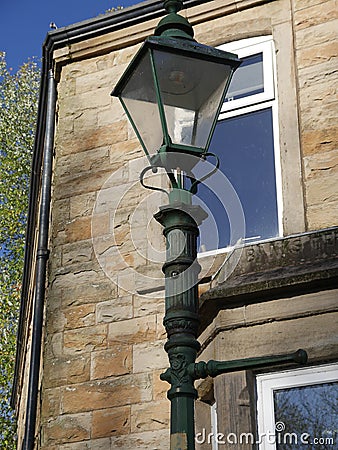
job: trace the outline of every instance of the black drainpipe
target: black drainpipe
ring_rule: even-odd
[[[46,277],[46,268],[49,255],[48,244],[48,238],[50,211],[51,185],[53,158],[54,133],[55,119],[56,96],[55,81],[53,75],[53,70],[48,70],[47,98],[46,125],[44,147],[44,154],[40,203],[38,244],[36,260],[36,275],[32,333],[30,364],[29,381],[26,409],[26,414],[25,431],[22,450],[30,450],[34,449],[39,383],[41,351],[43,324],[43,317]]]

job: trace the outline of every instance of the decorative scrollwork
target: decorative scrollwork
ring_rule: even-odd
[[[168,334],[169,335],[173,334],[173,332],[180,332],[180,331],[195,335],[198,327],[198,325],[197,321],[190,320],[186,319],[177,319],[173,320],[170,320],[165,322],[165,327]]]

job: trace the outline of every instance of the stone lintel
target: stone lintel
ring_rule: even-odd
[[[338,285],[338,226],[328,229],[304,233],[235,249],[226,261],[213,282],[210,290],[202,294],[200,304],[201,331],[205,329],[213,320],[220,310],[234,308],[245,305],[305,294],[322,290],[335,289]],[[238,262],[233,271],[234,260]]]

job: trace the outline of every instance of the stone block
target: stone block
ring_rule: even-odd
[[[94,326],[86,327],[73,330],[66,330],[64,333],[64,355],[73,355],[77,354],[81,352],[90,352],[102,348],[106,348],[107,344],[107,325],[103,324],[99,324]]]
[[[90,450],[109,450],[113,447],[110,446],[110,438],[102,438],[98,439],[91,439],[90,444]]]
[[[338,202],[338,196],[336,183],[337,179],[337,171],[333,171],[323,174],[319,177],[306,180],[306,196],[307,204],[310,206],[318,204],[325,204],[331,202]],[[337,225],[336,221],[332,226]]]
[[[114,436],[118,436],[130,433],[130,406],[124,406],[110,409],[104,409],[96,411],[93,411],[92,426],[92,438],[98,438]]]
[[[111,100],[108,106],[104,108],[101,107],[104,105],[100,106],[100,107],[97,118],[99,127],[104,126],[110,125],[112,123],[125,118],[125,113],[121,106],[117,106],[117,99],[111,99]]]
[[[63,333],[61,332],[55,332],[57,333],[47,335],[45,339],[44,346],[45,357],[53,359],[54,358],[58,358],[63,356]]]
[[[98,127],[98,115],[97,110],[95,107],[94,109],[90,109],[84,110],[76,114],[72,117],[74,133],[75,137],[78,133],[82,133],[84,129],[93,129]]]
[[[73,153],[83,152],[87,150],[109,146],[115,143],[120,143],[126,141],[128,137],[127,124],[126,120],[123,120],[101,127],[86,128],[85,126],[75,134],[75,133],[69,136],[60,135],[59,129],[57,132],[57,137],[56,141],[59,155],[64,156]]]
[[[133,347],[133,367],[134,373],[143,372],[147,372],[152,371],[157,369],[166,368],[168,365],[168,360],[167,355],[164,349],[165,340],[160,341],[145,343],[135,344]]]
[[[321,86],[325,89],[326,82],[331,82],[336,76],[336,58],[331,58],[327,61],[324,61],[319,64],[308,66],[310,67],[299,68],[299,77],[298,79],[300,91],[300,95],[302,94],[302,90],[313,85]]]
[[[335,300],[337,296],[336,290],[330,290],[319,293],[313,293],[272,301],[268,303],[262,303],[247,305],[239,308],[225,309],[220,310],[217,316],[213,321],[202,333],[199,337],[202,347],[205,348],[211,337],[213,338],[221,331],[228,331],[247,326],[252,326],[272,321],[303,317],[335,310]],[[332,242],[332,246],[336,245],[333,237]],[[318,302],[318,296],[320,296],[320,302]],[[214,355],[209,359],[215,359]],[[199,359],[203,358],[200,354]]]
[[[64,90],[62,90],[62,101],[59,102],[59,117],[66,122],[65,119],[69,122],[73,122],[73,118],[79,115],[85,111],[94,110],[98,113],[102,109],[112,104],[112,98],[108,92],[107,94],[107,90],[99,90],[95,92],[84,92],[75,94],[74,88],[71,96],[63,96]],[[109,122],[112,123],[113,119]]]
[[[77,241],[61,246],[61,264],[60,268],[64,268],[67,269],[70,265],[74,265],[81,266],[86,263],[90,263],[94,258],[94,254],[92,242],[90,238],[84,240]],[[73,230],[72,235],[75,239],[81,238],[80,230]]]
[[[131,405],[131,433],[135,433],[139,432],[148,431],[159,430],[164,428],[167,429],[169,428],[170,416],[170,402],[166,400],[155,402],[150,402],[141,404]]]
[[[51,217],[53,230],[53,234],[64,229],[65,225],[70,219],[70,199],[64,199],[62,200],[54,200],[52,204],[52,213]]]
[[[321,82],[315,82],[307,85],[303,87],[300,93],[300,105],[302,109],[308,109],[315,110],[319,108],[324,104],[328,107],[332,108],[332,107],[336,106],[336,86],[338,77],[329,76],[325,81],[325,84]],[[324,114],[327,111],[323,111]]]
[[[305,68],[310,66],[327,62],[336,57],[336,42],[326,42],[326,43],[301,49],[297,54],[297,59],[299,69]]]
[[[72,197],[68,199],[70,202],[70,211],[69,216],[70,220],[74,219],[81,216],[87,216],[92,214],[92,213],[96,198],[96,194],[97,193],[93,192],[88,193]]]
[[[132,160],[138,157],[143,157],[143,151],[138,140],[135,138],[124,143],[122,148],[121,143],[113,143],[110,148],[110,163],[116,167],[117,163],[125,162],[127,160]]]
[[[133,298],[133,316],[136,317],[146,316],[155,314],[164,315],[164,298],[149,294],[150,295],[139,295],[135,294]]]
[[[108,322],[107,323],[118,321],[123,321],[132,317],[132,296],[125,296],[121,297],[116,297],[111,299],[111,300],[98,303],[96,309],[96,323]],[[109,333],[110,336],[110,330]],[[111,338],[108,339],[111,340]]]
[[[135,55],[139,49],[141,45],[142,44],[137,44],[135,45],[127,46],[127,47],[119,49],[119,51],[115,53],[116,57],[114,61],[117,66],[121,64],[125,64],[130,62],[131,60]]]
[[[101,170],[106,168],[106,165],[109,164],[109,146],[102,147],[85,151],[80,153],[74,153],[58,158],[58,165],[56,169],[56,177],[60,177],[61,180],[67,179],[65,180],[73,179],[74,175],[80,172],[88,172]]]
[[[91,443],[91,439],[90,441],[88,440],[89,441],[84,441],[64,444],[63,443],[61,447],[58,447],[58,450],[92,450],[93,448]],[[105,448],[109,449],[111,447],[109,446]],[[49,448],[45,450],[49,450]]]
[[[90,326],[95,325],[95,304],[82,304],[84,305],[75,306],[64,309],[65,323],[65,329],[72,329]]]
[[[164,313],[162,314],[158,314],[156,317],[156,339],[161,340],[166,339],[167,336],[165,328],[163,324]]]
[[[338,127],[335,126],[331,128],[325,127],[321,129],[312,129],[306,130],[302,133],[303,153],[305,156],[309,156],[315,154],[334,151],[336,148],[336,144],[338,140]]]
[[[294,16],[295,24],[295,28],[296,32],[299,30],[315,26],[316,25],[328,22],[338,18],[337,6],[335,0],[321,2],[300,10],[296,11]]]
[[[91,215],[91,234],[92,238],[96,238],[102,236],[109,235],[110,237],[110,211],[106,211],[105,213],[99,214],[96,213]]]
[[[170,441],[169,430],[158,430],[156,431],[149,431],[116,437],[111,437],[111,448],[114,449],[120,448],[124,450],[132,450],[139,449],[146,450],[144,449],[168,450]]]
[[[58,443],[60,444],[85,440],[90,438],[91,420],[91,413],[82,413],[80,414],[69,414],[60,416],[55,419],[51,419],[43,425],[42,434],[43,445],[48,444],[54,444]]]
[[[319,179],[324,174],[333,174],[334,172],[338,172],[338,149],[330,152],[323,152],[305,157],[304,156],[304,161],[305,175],[306,179],[314,178],[318,177]]]
[[[318,293],[312,293],[293,297],[286,299],[272,301],[267,304],[260,303],[247,306],[243,308],[245,317],[242,324],[247,326],[267,322],[272,318],[275,320],[282,320],[323,313],[331,311],[335,311],[337,304],[338,290],[328,290],[320,293],[320,302],[318,302]]]
[[[112,218],[117,224],[119,217],[114,218],[119,208],[121,208],[120,203],[127,189],[126,183],[128,182],[129,172],[128,166],[122,166],[121,168],[113,173],[111,173],[99,190],[97,194],[97,198],[93,212],[94,215],[109,212]]]
[[[65,326],[66,320],[64,312],[60,309],[54,310],[52,308],[48,308],[48,312],[46,315],[46,322],[45,324],[47,333],[52,335],[53,334],[63,331]],[[61,303],[61,299],[59,299],[58,303],[60,308]]]
[[[327,202],[324,204],[321,203],[313,206],[308,206],[307,210],[307,214],[308,230],[316,230],[324,228],[328,228],[337,223],[337,200],[332,202]]]
[[[111,176],[111,170],[107,169],[88,173],[78,173],[74,175],[73,179],[67,180],[60,180],[59,189],[55,192],[56,198],[70,198],[74,196],[91,193],[99,191]]]
[[[63,388],[61,396],[62,400],[63,413],[91,411],[111,408],[149,401],[152,399],[152,395],[151,374],[139,374],[137,375],[128,375],[102,381],[94,381]]]
[[[332,312],[324,314],[278,321],[228,330],[218,334],[214,342],[217,349],[216,358],[222,360],[234,360],[251,357],[269,355],[288,353],[295,351],[301,347],[308,352],[310,361],[323,360],[327,358],[331,359],[337,356],[337,345],[335,333],[337,322],[337,313]],[[317,298],[320,299],[320,293]]]
[[[58,387],[67,384],[79,383],[89,381],[90,377],[90,355],[82,355],[71,358],[61,357],[54,359],[45,358],[44,375],[43,383],[46,388]]]
[[[42,421],[45,421],[46,418],[58,416],[61,412],[61,405],[60,401],[61,397],[60,388],[53,388],[49,389],[43,389],[41,395],[41,399],[42,403],[41,408],[41,413]]]
[[[170,388],[170,384],[168,382],[160,380],[160,375],[165,371],[162,369],[160,370],[155,370],[152,375],[153,396],[153,400],[156,401],[167,399],[167,392]],[[169,360],[165,369],[166,370],[169,366]]]
[[[76,94],[92,91],[96,94],[96,92],[102,89],[106,93],[109,98],[111,91],[114,84],[114,80],[117,81],[119,77],[118,78],[117,70],[112,71],[111,68],[107,68],[107,69],[96,71],[92,73],[86,73],[76,78]],[[119,71],[123,74],[123,68],[119,67]]]
[[[313,46],[327,42],[333,42],[336,38],[337,20],[333,20],[328,22],[315,25],[298,30],[296,34],[296,47],[298,51],[298,49]]]
[[[132,366],[132,346],[128,345],[114,345],[114,347],[107,350],[92,352],[91,357],[91,379],[101,379],[113,376],[118,376],[127,374],[131,372]]]
[[[322,0],[294,0],[293,3],[294,3],[295,11],[299,11],[305,9],[305,10],[310,7],[317,4],[320,4],[324,1]]]
[[[76,89],[75,82],[75,78],[72,78],[64,76],[66,71],[62,70],[61,72],[61,76],[60,81],[57,86],[58,96],[59,100],[63,98],[68,98],[66,97],[71,96],[75,95]]]
[[[101,272],[93,270],[84,270],[74,273],[59,274],[54,280],[51,288],[59,293],[61,289],[62,304],[62,308],[91,303],[95,303],[106,300],[116,295],[117,289],[116,285],[104,276]]]
[[[81,217],[71,221],[71,222],[66,225],[65,230],[66,242],[75,242],[81,240],[86,240],[91,238],[91,217]]]
[[[156,316],[154,315],[149,316],[134,318],[127,320],[116,322],[109,324],[108,337],[109,345],[114,345],[120,342],[128,343],[132,344],[155,340],[156,334]]]

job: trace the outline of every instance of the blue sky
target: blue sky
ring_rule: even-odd
[[[6,59],[9,67],[16,71],[21,64],[27,61],[28,58],[35,56],[41,58],[43,42],[48,31],[50,22],[55,22],[59,28],[97,16],[112,7],[122,6],[127,7],[141,2],[141,0],[40,0],[0,0],[0,51],[6,51]]]

